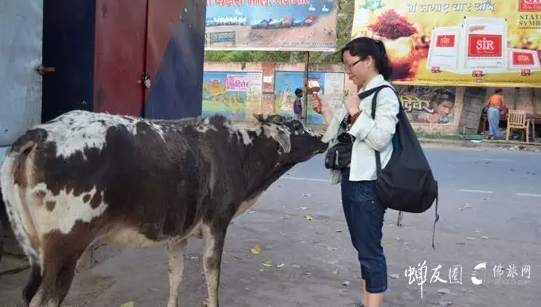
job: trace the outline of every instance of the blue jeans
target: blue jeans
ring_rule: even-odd
[[[499,128],[500,116],[500,112],[497,108],[493,107],[489,107],[487,111],[487,115],[489,127],[489,136],[498,137],[499,137]]]
[[[362,278],[366,283],[366,290],[370,293],[381,293],[387,291],[387,267],[386,258],[381,244],[383,223],[386,208],[381,205],[377,197],[375,187],[375,181],[349,181],[349,169],[346,169],[342,174],[341,186],[343,209],[353,245],[358,253],[358,258],[360,262]]]

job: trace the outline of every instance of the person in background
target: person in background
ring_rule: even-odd
[[[331,170],[331,183],[336,184],[341,181],[342,204],[352,243],[358,253],[363,283],[363,307],[381,307],[384,292],[388,289],[387,264],[381,242],[383,225],[386,208],[379,200],[376,193],[377,168],[375,154],[376,150],[380,152],[381,167],[385,168],[391,157],[393,150],[392,140],[398,120],[400,102],[393,88],[384,88],[378,93],[375,120],[371,117],[372,94],[367,97],[363,97],[363,92],[383,85],[390,86],[389,80],[392,74],[392,69],[383,42],[366,37],[359,37],[348,43],[341,51],[341,58],[348,76],[352,83],[361,88],[358,95],[364,98],[353,96],[347,98],[339,114],[334,114],[326,101],[315,94],[311,105],[315,111],[323,115],[328,128],[322,140],[336,140],[345,135],[351,135],[353,142],[350,164],[343,170]]]
[[[485,105],[487,109],[487,115],[489,127],[489,139],[493,140],[497,137],[499,137],[499,130],[500,114],[504,111],[505,105],[503,93],[503,89],[497,89],[493,95],[490,98]]]
[[[302,89],[298,88],[295,91],[295,97],[296,95],[293,105],[293,109],[295,116],[296,119],[300,121],[301,121],[303,112],[302,111],[302,101],[301,99],[303,95],[303,93]]]

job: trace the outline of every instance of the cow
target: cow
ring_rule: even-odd
[[[268,187],[296,164],[310,159],[326,151],[326,143],[322,142],[322,135],[296,120],[276,114],[253,114],[258,119],[253,126],[239,126],[223,115],[201,116],[177,120],[154,120],[78,110],[68,112],[48,122],[33,127],[15,141],[9,150],[2,168],[1,183],[8,214],[16,237],[31,265],[29,280],[23,291],[23,298],[30,307],[56,307],[61,305],[70,288],[78,260],[85,251],[97,242],[136,247],[164,246],[168,249],[169,287],[168,307],[177,307],[179,287],[183,276],[183,251],[189,238],[203,239],[203,263],[208,294],[208,307],[219,307],[218,293],[221,261],[227,228],[231,221],[251,207]]]

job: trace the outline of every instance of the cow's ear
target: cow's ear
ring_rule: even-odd
[[[261,123],[270,123],[279,124],[284,122],[284,117],[278,114],[253,114],[254,117]]]
[[[251,114],[256,118],[256,120],[262,123],[266,122],[267,120],[267,114],[259,114],[253,113],[255,114]]]
[[[278,114],[271,114],[273,115],[269,115],[269,122],[277,124],[280,124],[284,122],[285,120],[286,119],[282,116]]]

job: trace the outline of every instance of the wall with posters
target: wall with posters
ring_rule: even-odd
[[[293,1],[285,0],[207,0],[206,25],[206,50],[262,50],[303,51],[307,50],[314,51],[335,51],[337,40],[336,36],[337,16],[337,0],[297,0]]]
[[[259,103],[259,98],[261,94],[261,82],[262,74],[259,72],[227,72],[205,71],[203,78],[203,99],[202,106],[203,114],[219,113],[227,116],[234,120],[241,121],[246,121],[246,113],[250,109],[246,107],[252,103]]]
[[[254,83],[257,90],[253,90],[252,99],[246,99],[246,102],[236,109],[225,106],[219,106],[218,100],[213,106],[212,100],[204,102],[203,111],[207,114],[217,112],[228,114],[237,121],[250,122],[255,119],[250,114],[257,113],[277,113],[293,116],[292,105],[295,89],[303,85],[304,64],[274,63],[228,63],[206,62],[205,67],[205,76],[221,76],[222,81],[227,74],[236,75],[243,74],[256,76],[257,73],[262,72]],[[437,87],[431,86],[422,86],[400,85],[394,84],[400,95],[403,105],[414,128],[417,132],[431,133],[461,133],[465,111],[465,99],[466,90],[475,88],[444,86]],[[344,74],[342,65],[336,64],[310,64],[309,69],[309,77],[317,79],[322,87],[322,97],[328,100],[336,113],[341,106],[344,100],[349,98],[345,95],[356,96],[356,88]],[[527,102],[532,100],[532,93],[536,94],[537,112],[541,112],[541,89],[520,89],[520,96],[517,100],[518,109],[528,111],[533,109],[532,105]],[[323,119],[321,115],[314,113],[311,107],[311,100],[309,95],[308,123],[314,125],[323,125]],[[474,119],[468,117],[472,127],[477,127],[479,122],[483,96],[477,100],[478,106],[468,106],[480,112]],[[505,90],[510,108],[514,106],[513,94],[511,89]],[[495,89],[488,89],[482,92],[492,93]],[[468,133],[476,133],[468,130]],[[204,93],[204,97],[209,95]]]
[[[386,46],[395,72],[393,78],[397,84],[410,85],[428,85],[502,87],[534,87],[541,88],[540,46],[541,42],[541,24],[538,19],[541,14],[541,5],[539,1],[525,0],[410,0],[355,0],[356,9],[352,31],[352,37],[367,36],[382,40]]]
[[[205,66],[205,78],[203,90],[203,113],[208,114],[216,112],[229,115],[239,121],[253,121],[252,113],[277,113],[293,116],[292,105],[294,98],[294,92],[297,87],[303,88],[304,64],[258,63],[229,63],[207,62]],[[225,81],[220,84],[219,80],[225,80],[227,74],[237,74],[249,72],[254,76],[259,72],[257,91],[253,90],[253,99],[247,99],[246,103],[242,105],[245,109],[243,114],[240,105],[235,110],[232,106],[222,105],[219,102],[222,98],[212,100],[207,98],[212,96],[208,85],[214,81],[216,88],[212,90],[214,94],[227,92]],[[330,64],[310,64],[309,69],[309,78],[317,79],[322,87],[320,95],[327,100],[335,111],[340,108],[345,94],[344,85],[345,78],[342,65]],[[318,125],[323,124],[323,117],[312,110],[311,105],[311,97],[308,95],[308,123]],[[255,77],[250,81],[255,83]],[[227,97],[231,94],[223,94]],[[238,94],[236,91],[233,95]]]

